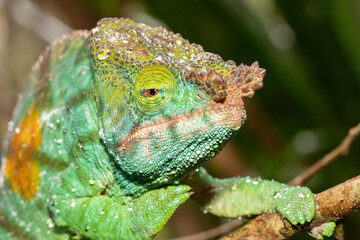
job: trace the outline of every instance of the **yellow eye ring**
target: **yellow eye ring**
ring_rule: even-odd
[[[160,65],[153,65],[144,69],[136,76],[135,81],[135,94],[137,102],[137,105],[144,114],[151,115],[155,114],[163,110],[166,105],[172,97],[176,84],[175,78],[172,72],[166,66]]]

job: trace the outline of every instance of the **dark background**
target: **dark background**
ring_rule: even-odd
[[[246,101],[248,120],[240,133],[208,167],[210,172],[219,177],[242,175],[260,176],[264,178],[287,182],[310,166],[338,145],[347,133],[348,129],[357,124],[360,120],[360,0],[350,0],[289,1],[281,0],[142,0],[101,0],[0,0],[0,141],[4,140],[13,109],[18,95],[26,86],[26,77],[32,65],[48,43],[72,29],[91,29],[101,17],[125,17],[154,26],[162,25],[175,32],[181,33],[183,37],[203,46],[206,51],[218,53],[226,60],[234,60],[237,64],[244,63],[248,65],[258,60],[261,66],[267,70],[263,89],[256,92],[255,97]],[[158,235],[157,239],[172,238],[191,234],[214,227],[227,221],[204,213],[193,203],[187,203],[176,212],[164,230]],[[318,173],[306,184],[315,192],[320,192],[359,174],[360,168],[360,140],[356,140],[351,149],[349,156],[340,158],[324,170]],[[360,234],[360,214],[357,213],[347,219],[345,227],[347,239],[357,239]],[[294,239],[308,238],[304,234]]]

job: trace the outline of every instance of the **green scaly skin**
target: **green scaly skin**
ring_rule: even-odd
[[[150,239],[162,228],[178,206],[189,198],[190,186],[200,190],[193,196],[204,208],[219,216],[232,217],[278,211],[293,224],[302,224],[312,219],[316,210],[313,195],[308,188],[290,187],[276,182],[246,178],[214,179],[200,167],[210,161],[239,130],[246,117],[242,98],[252,96],[261,85],[265,72],[256,62],[249,67],[242,64],[238,66],[232,61],[224,62],[219,55],[204,52],[201,46],[192,44],[178,35],[161,28],[153,28],[124,19],[104,19],[90,32],[78,31],[63,37],[48,47],[31,71],[27,88],[15,112],[12,130],[3,154],[0,181],[0,239],[69,239],[73,238],[106,239]],[[22,122],[33,122],[29,116],[38,116],[42,143],[36,148],[34,133],[29,138],[21,133],[37,128],[27,126]],[[12,163],[21,163],[28,160],[35,164],[32,168],[10,167]],[[15,179],[23,179],[26,174],[33,174],[41,180],[24,180],[17,184]],[[29,144],[23,144],[13,150],[21,136],[31,140]],[[31,194],[30,186],[35,186],[36,193]]]

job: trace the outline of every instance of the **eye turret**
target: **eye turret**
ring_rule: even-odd
[[[135,92],[137,105],[140,110],[144,114],[149,115],[153,115],[158,113],[164,109],[171,98],[172,98],[176,84],[175,77],[171,71],[166,66],[158,65],[152,65],[145,68],[135,77]]]

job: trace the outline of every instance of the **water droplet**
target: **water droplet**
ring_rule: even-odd
[[[107,59],[108,58],[110,54],[108,53],[111,53],[110,50],[107,50],[103,51],[97,55],[98,60],[102,61],[103,60]]]
[[[275,199],[282,197],[280,196],[282,195],[278,192],[276,192],[273,197]]]
[[[8,124],[8,131],[11,131],[9,132],[13,131],[14,127],[14,122],[13,121],[9,121]]]
[[[103,128],[100,128],[99,133],[99,137],[102,139],[104,139],[104,132]]]

